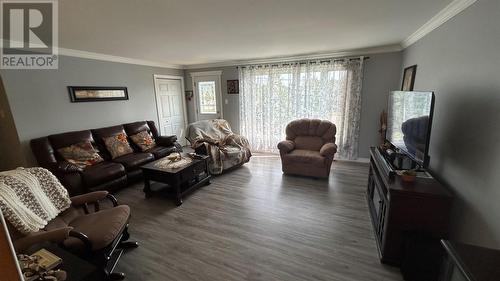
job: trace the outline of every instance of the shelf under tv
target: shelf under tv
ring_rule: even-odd
[[[393,147],[385,149],[380,147],[375,148],[375,153],[379,155],[380,159],[384,159],[383,163],[380,163],[383,168],[382,169],[385,175],[392,178],[397,174],[399,174],[403,171],[408,170],[415,170],[417,177],[428,178],[432,178],[428,171],[420,166],[420,164],[413,160],[406,154],[399,151]]]
[[[377,244],[378,252],[381,261],[388,264],[399,265],[408,257],[412,257],[413,253],[407,251],[406,246],[413,234],[425,234],[437,241],[448,236],[449,215],[452,203],[452,196],[445,187],[433,178],[417,178],[414,182],[408,183],[403,181],[401,177],[396,176],[396,172],[381,154],[382,149],[371,147],[370,152],[370,166],[367,193],[367,199]]]

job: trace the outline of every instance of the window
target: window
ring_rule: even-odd
[[[198,91],[200,96],[199,99],[199,112],[202,114],[217,114],[217,108],[216,85],[216,81],[204,81],[198,83]]]
[[[305,118],[325,119],[332,121],[337,127],[336,142],[339,148],[339,157],[347,159],[356,159],[357,153],[361,96],[360,98],[363,58],[359,59],[321,62],[252,66],[240,68],[239,76],[240,80],[240,132],[248,138],[253,151],[272,152],[277,152],[276,144],[285,138],[285,126],[294,119]]]
[[[190,75],[192,78],[196,112],[195,120],[202,120],[223,118],[223,114],[221,86],[221,79],[222,71],[206,71],[202,72],[191,72]]]

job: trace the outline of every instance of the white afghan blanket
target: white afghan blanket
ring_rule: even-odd
[[[58,214],[70,207],[71,203],[68,192],[51,172],[43,168],[36,167],[34,168],[18,168],[15,170],[0,172],[0,207],[7,221],[11,223],[20,233],[27,234],[36,232],[44,228],[50,220],[54,219]]]

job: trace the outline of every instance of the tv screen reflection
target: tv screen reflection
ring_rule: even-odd
[[[422,164],[424,162],[427,151],[427,147],[430,130],[429,129],[433,100],[433,92],[416,92],[394,91],[389,95],[388,110],[387,132],[386,139],[398,148],[410,155],[413,159]]]

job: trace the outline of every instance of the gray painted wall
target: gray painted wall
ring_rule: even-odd
[[[496,0],[480,0],[464,11],[404,51],[403,58],[403,66],[418,64],[414,90],[434,90],[436,97],[436,105],[430,144],[431,168],[455,193],[457,198],[452,219],[453,224],[452,233],[453,238],[480,245],[500,248],[500,159],[500,75],[500,2]]]
[[[157,120],[153,78],[153,74],[176,75],[183,76],[183,70],[178,70],[135,65],[61,56],[58,70],[4,70],[0,71],[23,149],[28,163],[34,163],[29,145],[30,139],[55,133],[100,127],[141,120]],[[116,101],[81,103],[71,103],[67,89],[69,85],[76,86],[127,86],[129,94],[129,101]]]
[[[387,100],[389,92],[400,88],[399,80],[401,69],[402,58],[400,52],[375,55],[370,55],[370,59],[365,62],[362,90],[362,105],[359,144],[359,157],[369,158],[369,147],[378,145],[380,142],[380,136],[378,132],[380,127],[379,120],[380,114],[387,106]]]
[[[369,147],[378,144],[379,140],[378,130],[379,128],[379,115],[382,110],[386,108],[387,96],[390,91],[399,88],[399,81],[401,69],[401,52],[384,54],[370,55],[370,59],[365,62],[362,95],[362,105],[359,148],[359,157],[365,158],[369,158]],[[232,95],[227,94],[227,80],[238,79],[238,69],[233,66],[229,67],[188,70],[185,71],[186,90],[192,90],[192,81],[189,73],[192,72],[222,70],[222,87],[223,103],[227,98],[228,104],[223,105],[224,116],[230,123],[234,131],[238,131],[239,127],[239,95]],[[189,122],[193,122],[195,118],[194,111],[194,102],[193,100],[188,103],[188,116]]]
[[[221,87],[223,103],[223,113],[224,117],[230,124],[234,132],[239,132],[239,95],[227,93],[227,80],[231,80],[238,79],[238,70],[236,66],[228,66],[228,67],[185,70],[185,90],[193,90],[192,81],[190,74],[192,72],[210,71],[221,70],[222,74],[221,79],[222,83]],[[188,120],[190,123],[195,121],[195,103],[194,98],[192,100],[187,102],[188,114]],[[227,105],[225,102],[227,99]]]

